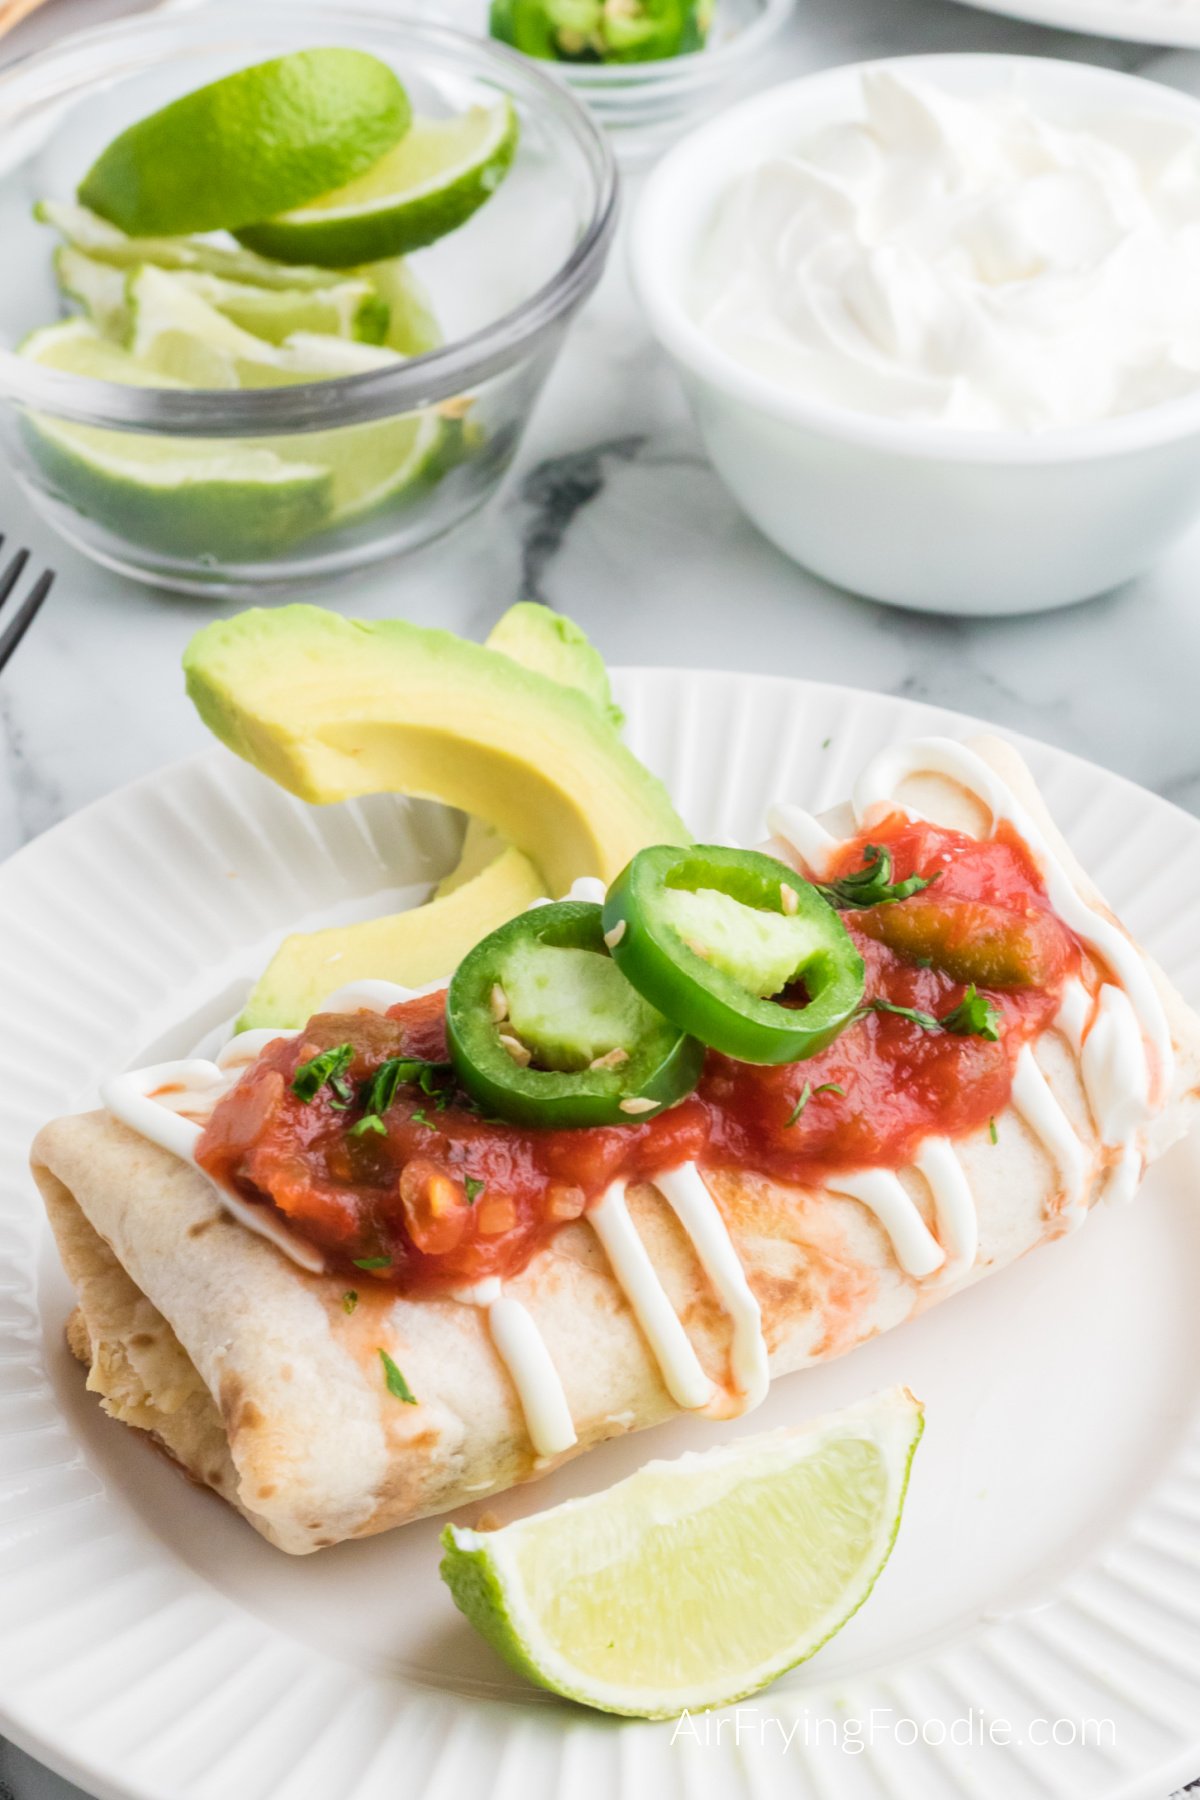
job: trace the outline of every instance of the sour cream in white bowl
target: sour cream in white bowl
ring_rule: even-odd
[[[1042,59],[960,55],[911,58],[824,71],[756,96],[689,135],[651,175],[633,223],[633,278],[653,329],[678,366],[714,465],[748,514],[783,550],[828,579],[886,602],[951,613],[1017,613],[1083,600],[1140,572],[1200,513],[1200,102],[1147,81],[1083,65]]]

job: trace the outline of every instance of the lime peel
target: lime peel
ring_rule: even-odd
[[[285,262],[300,262],[329,267],[350,267],[408,253],[428,245],[464,224],[492,195],[508,171],[516,151],[520,126],[513,103],[505,97],[492,107],[475,106],[464,114],[442,119],[415,119],[409,132],[365,174],[309,203],[237,230],[239,242],[258,253]]]
[[[906,1389],[896,1388],[824,1419],[665,1462],[654,1462],[601,1494],[578,1499],[491,1533],[447,1526],[441,1572],[462,1612],[513,1667],[539,1685],[597,1709],[645,1718],[664,1718],[740,1700],[814,1654],[863,1605],[886,1562],[899,1528],[912,1458],[923,1428],[923,1407]]]
[[[130,234],[173,234],[237,228],[302,205],[364,173],[402,138],[412,117],[407,96],[393,69],[376,57],[354,49],[316,48],[292,53],[242,69],[184,95],[127,128],[106,147],[79,184],[79,201]]]

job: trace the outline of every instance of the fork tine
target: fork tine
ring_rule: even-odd
[[[56,577],[53,569],[43,573],[8,626],[0,635],[0,670],[2,670],[16,650],[50,592]],[[5,578],[0,577],[0,586]],[[5,596],[9,590],[5,588]]]
[[[23,549],[18,552],[0,576],[0,608],[5,603],[21,575],[29,558],[29,550]]]

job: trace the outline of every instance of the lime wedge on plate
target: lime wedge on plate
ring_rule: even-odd
[[[30,449],[55,489],[82,514],[137,543],[183,557],[212,556],[216,561],[265,557],[327,524],[333,502],[333,476],[323,463],[283,457],[271,449],[241,441],[174,438],[79,425],[32,414],[23,423]],[[135,386],[179,387],[183,384],[141,368],[129,354],[104,339],[90,322],[76,319],[35,332],[20,347],[20,355],[45,367]]]
[[[415,119],[406,135],[364,174],[307,204],[237,230],[238,239],[250,249],[285,262],[313,263],[328,267],[347,267],[407,253],[429,244],[463,224],[493,193],[513,161],[519,133],[517,114],[507,98],[491,107],[476,107],[461,115],[445,119]]]
[[[411,121],[407,96],[395,73],[376,57],[353,49],[320,48],[297,52],[251,66],[190,93],[125,129],[102,153],[79,185],[80,202],[130,234],[169,234],[234,229],[300,206],[364,173],[401,139]]]
[[[846,1623],[871,1592],[898,1532],[911,1461],[923,1427],[922,1407],[900,1387],[807,1426],[742,1439],[717,1449],[650,1464],[603,1493],[575,1500],[490,1533],[447,1526],[441,1571],[461,1611],[511,1664],[535,1683],[598,1709],[654,1719],[723,1704],[750,1694],[811,1655]]]

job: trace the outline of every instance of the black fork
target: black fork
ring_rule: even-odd
[[[7,621],[0,619],[0,671],[5,666],[15,652],[50,592],[55,580],[55,571],[49,570],[42,573],[16,611]],[[29,551],[21,548],[0,573],[0,614],[5,610],[6,605],[22,577],[29,559]],[[4,543],[4,537],[0,534],[0,549]]]

